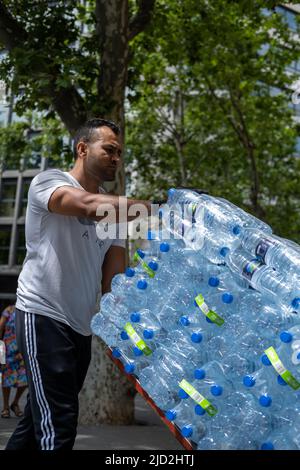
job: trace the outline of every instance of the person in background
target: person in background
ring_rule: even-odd
[[[3,404],[3,409],[1,412],[1,418],[10,418],[10,414],[11,410],[18,418],[24,415],[19,406],[19,401],[27,386],[27,380],[24,362],[21,354],[18,350],[15,329],[15,305],[10,305],[1,313],[0,324],[0,338],[4,341],[6,349],[6,364],[2,368],[2,382]],[[16,388],[16,393],[10,406],[9,401],[11,392],[11,388]]]

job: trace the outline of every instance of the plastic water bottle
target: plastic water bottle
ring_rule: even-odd
[[[168,382],[169,376],[163,376],[165,375],[157,365],[152,364],[142,370],[139,376],[139,381],[144,390],[148,393],[151,398],[156,404],[157,406],[163,410],[167,410],[171,408],[177,404],[180,400],[178,396],[177,389],[176,387],[170,387]]]
[[[298,448],[296,444],[294,443],[292,438],[289,434],[289,433],[284,432],[283,434],[282,430],[275,430],[269,434],[264,442],[261,443],[260,450],[297,450]]]
[[[156,349],[160,343],[165,339],[167,333],[161,326],[161,325],[148,309],[142,309],[139,311],[135,311],[130,313],[130,321],[133,327],[138,334],[146,341],[148,346],[152,349]]]
[[[243,376],[243,385],[257,398],[258,402],[261,407],[268,408],[272,406],[272,411],[276,410],[277,412],[281,412],[280,407],[283,401],[284,395],[287,391],[285,388],[286,383],[282,381],[280,376],[273,370],[267,367],[263,367],[251,374]]]
[[[93,333],[101,338],[108,346],[112,347],[116,347],[119,343],[121,338],[121,334],[124,335],[123,331],[123,327],[118,327],[115,323],[111,322],[108,318],[100,313],[94,315],[91,321],[91,328]],[[129,336],[125,338],[129,340]]]
[[[134,269],[130,267],[126,267],[125,273],[121,273],[114,276],[111,282],[111,287],[114,292],[114,293],[118,291],[125,290],[133,286],[136,279],[135,277],[136,273]]]
[[[236,275],[236,273],[231,271],[226,265],[222,266],[214,264],[207,264],[204,273],[204,281],[206,282],[209,289],[208,292],[211,293],[215,290],[227,291],[228,290],[243,290],[243,293],[245,293],[245,289],[248,289],[249,285],[247,281],[243,279]]]
[[[252,287],[264,294],[265,298],[270,300],[270,301],[288,306],[295,310],[300,310],[300,287],[296,285],[292,285],[283,275],[275,271],[271,268],[256,259],[253,261],[246,251],[240,249],[228,254],[226,258],[228,267],[243,277],[246,278]]]
[[[149,292],[150,291],[149,286],[149,282],[146,278],[142,278],[137,281],[136,286],[126,293],[128,294],[123,298],[124,306],[129,310],[141,309],[148,306]]]
[[[279,306],[273,303],[264,301],[262,294],[254,290],[250,290],[241,296],[240,304],[238,309],[241,321],[244,321],[255,330],[259,331],[260,335],[264,337],[274,337],[282,329],[286,327],[288,328],[293,326],[298,320],[298,315],[290,309],[284,306]]]
[[[208,342],[208,336],[206,332],[202,330],[198,329],[191,331],[186,332],[186,331],[179,329],[168,333],[167,337],[165,341],[165,345],[169,347],[170,351],[179,350],[181,349],[185,354],[189,354],[190,361],[198,362],[198,364],[202,364],[207,362],[206,346]],[[192,368],[192,362],[191,363]]]
[[[241,238],[241,243],[245,250],[246,250],[266,264],[287,275],[293,276],[298,275],[300,278],[300,251],[294,249],[291,245],[286,243],[278,237],[259,231],[251,229],[245,229]]]
[[[216,397],[216,404],[219,399],[224,400],[234,389],[232,384],[233,383],[226,379],[221,363],[215,361],[211,361],[201,367],[194,370],[195,383],[198,391],[205,396]]]
[[[102,316],[107,318],[107,321],[110,321],[122,327],[123,327],[124,323],[129,320],[129,312],[127,308],[124,304],[124,296],[110,292],[103,295],[100,302],[100,313]]]
[[[283,364],[300,383],[300,325],[298,324],[289,329],[280,331],[279,336],[280,344],[278,348],[275,348],[278,354],[279,358]]]
[[[119,359],[123,363],[124,367],[124,371],[129,374],[133,374],[138,377],[141,372],[144,368],[148,366],[151,361],[151,356],[145,356],[141,350],[135,346],[127,345],[127,347],[122,349],[118,348],[113,348],[112,353],[112,357]]]
[[[196,223],[203,221],[206,228],[216,229],[220,229],[227,232],[228,234],[239,235],[241,232],[243,227],[248,226],[255,228],[260,228],[267,232],[271,232],[271,228],[269,226],[253,216],[245,212],[241,209],[225,200],[220,198],[215,198],[205,194],[200,195],[194,192],[187,190],[182,190],[170,189],[168,192],[168,204],[188,204],[197,207],[194,216]]]
[[[270,373],[274,374],[277,379],[278,386],[275,391],[278,397],[278,401],[284,406],[288,403],[298,401],[300,397],[300,379],[299,372],[300,356],[297,360],[297,355],[299,355],[299,350],[293,351],[292,353],[286,345],[280,345],[282,346],[268,348],[262,356],[261,360],[266,369],[270,369]],[[294,364],[293,362],[298,362],[298,364]]]
[[[204,435],[205,428],[201,421],[196,419],[193,408],[190,403],[186,403],[183,399],[179,404],[165,413],[167,419],[174,422],[179,428],[183,436],[184,437],[196,442]]]

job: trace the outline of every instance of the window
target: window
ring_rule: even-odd
[[[26,211],[28,199],[28,191],[32,180],[30,179],[24,179],[23,181],[23,185],[22,192],[23,190],[21,205],[20,212],[20,216],[24,216],[26,215]]]
[[[15,199],[16,194],[17,180],[15,179],[3,179],[2,182],[1,186],[0,205],[0,217],[13,217],[14,213]]]
[[[19,226],[18,229],[17,246],[16,261],[17,265],[22,265],[26,254],[25,237],[25,227],[23,226]]]
[[[11,232],[11,227],[7,226],[1,226],[0,229],[0,265],[8,265],[9,253],[10,242]]]

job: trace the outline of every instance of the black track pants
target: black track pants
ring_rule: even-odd
[[[16,429],[7,443],[6,450],[25,450],[29,449],[46,450],[72,449],[75,441],[78,416],[78,395],[85,378],[91,358],[91,336],[84,336],[76,332],[67,325],[45,316],[29,313],[16,309],[16,330],[18,347],[24,358],[28,380],[29,391],[23,417],[19,422]]]

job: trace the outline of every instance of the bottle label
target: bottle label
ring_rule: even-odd
[[[251,280],[253,275],[258,268],[262,266],[262,264],[260,260],[254,259],[244,265],[242,273],[244,277],[248,279],[249,280]]]
[[[181,388],[198,404],[207,412],[209,416],[214,416],[217,414],[218,410],[203,396],[188,382],[184,379],[179,383],[180,388]]]
[[[224,319],[215,312],[209,309],[208,305],[205,302],[204,298],[202,294],[198,294],[200,295],[196,296],[195,300],[200,309],[211,321],[221,327],[224,323]]]
[[[139,349],[147,356],[152,354],[152,350],[149,348],[145,342],[138,334],[134,329],[130,323],[129,322],[125,325],[124,329],[135,346]]]
[[[290,371],[287,370],[281,361],[276,351],[272,346],[264,351],[276,371],[290,387],[296,390],[300,387],[300,382],[292,375]]]
[[[274,246],[274,242],[273,241],[266,238],[263,238],[258,244],[256,247],[255,253],[258,258],[262,261],[265,262],[267,253],[270,247]]]
[[[149,276],[149,277],[154,278],[155,274],[156,274],[154,270],[151,269],[145,261],[143,261],[143,260],[137,251],[134,253],[133,260],[134,262],[138,262],[142,267],[144,270]]]

